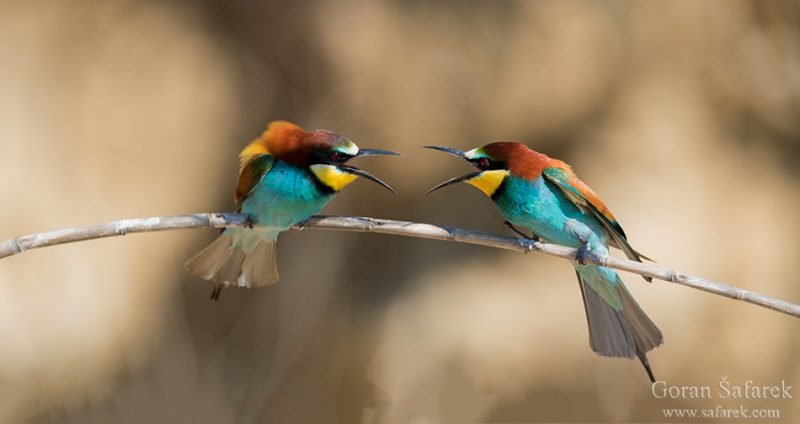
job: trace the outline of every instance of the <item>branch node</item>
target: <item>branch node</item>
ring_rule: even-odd
[[[114,223],[114,233],[118,235],[122,236],[126,235],[128,228],[128,221],[126,220],[121,220]]]
[[[216,214],[212,213],[204,213],[205,217],[206,225],[211,228],[216,228],[215,223],[216,219]]]
[[[16,252],[17,253],[22,253],[26,251],[26,250],[22,243],[21,243],[19,238],[18,238],[13,239],[13,240]]]

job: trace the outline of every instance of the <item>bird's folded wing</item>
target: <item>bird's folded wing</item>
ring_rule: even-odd
[[[269,171],[272,167],[275,161],[274,156],[266,153],[262,153],[251,157],[242,163],[238,179],[234,197],[237,204],[240,204],[251,193],[253,189]]]
[[[585,213],[589,211],[602,224],[616,246],[624,252],[628,258],[641,262],[642,258],[648,259],[647,257],[639,253],[631,247],[622,228],[614,216],[594,191],[577,177],[569,166],[562,162],[554,160],[550,167],[544,169],[543,174],[546,179],[558,187],[569,200]]]

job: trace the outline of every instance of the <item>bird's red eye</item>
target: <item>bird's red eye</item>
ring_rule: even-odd
[[[485,158],[480,158],[477,163],[478,163],[478,166],[482,168],[488,167],[490,163],[489,159]]]
[[[338,152],[333,152],[331,155],[331,160],[337,162],[341,161],[344,159],[344,155]]]

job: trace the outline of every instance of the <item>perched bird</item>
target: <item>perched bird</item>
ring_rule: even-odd
[[[585,256],[590,252],[607,255],[609,246],[621,249],[629,259],[640,261],[645,257],[632,248],[620,224],[591,188],[579,180],[569,165],[515,142],[496,142],[465,152],[446,147],[424,146],[461,157],[477,168],[475,172],[446,181],[431,189],[429,193],[454,183],[465,182],[478,188],[493,200],[506,220],[506,224],[521,235],[579,249],[575,266],[587,317],[591,349],[601,356],[639,358],[652,382],[656,381],[645,353],[663,343],[662,333],[643,311],[629,293],[619,275],[613,269],[585,263]],[[522,227],[532,232],[532,237],[521,233],[514,226]]]
[[[276,121],[269,124],[264,132],[241,151],[239,176],[234,196],[239,212],[247,215],[251,224],[249,228],[233,227],[225,229],[219,238],[185,263],[187,270],[196,276],[216,283],[210,299],[218,300],[222,288],[231,286],[252,288],[274,283],[279,279],[275,260],[275,244],[279,234],[320,211],[339,191],[360,176],[395,192],[388,184],[363,170],[345,164],[352,158],[373,155],[400,155],[390,151],[371,149],[362,149],[346,138],[327,130],[305,131],[295,124],[283,121]]]

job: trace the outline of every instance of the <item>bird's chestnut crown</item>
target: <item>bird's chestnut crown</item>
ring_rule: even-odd
[[[345,163],[351,159],[359,155],[360,150],[355,143],[337,134],[324,130],[317,130],[309,133],[309,137],[312,143],[312,147],[308,153],[307,162],[309,165],[318,164],[332,164],[336,165]]]

